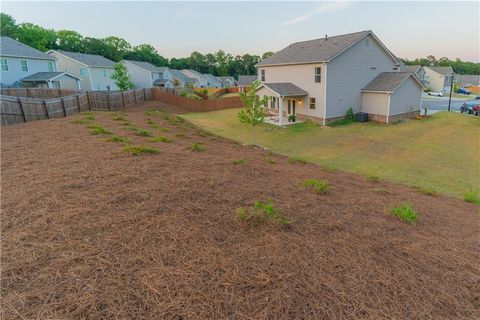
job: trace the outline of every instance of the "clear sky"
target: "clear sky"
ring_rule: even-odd
[[[194,50],[205,53],[221,49],[233,54],[251,53],[260,55],[267,51],[277,51],[293,42],[315,38],[364,30],[373,30],[390,50],[400,57],[407,58],[423,57],[432,54],[438,57],[458,58],[476,62],[480,62],[479,35],[480,6],[478,1],[466,2],[397,2],[390,1],[364,2],[355,1],[313,2],[117,2],[19,2],[1,1],[1,11],[11,15],[19,22],[31,22],[47,28],[75,30],[85,36],[100,37],[114,35],[124,38],[133,45],[150,43],[167,58],[188,56]]]

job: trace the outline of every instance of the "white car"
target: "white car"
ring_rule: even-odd
[[[429,93],[428,91],[428,95],[432,96],[443,97],[443,93],[441,92],[430,91]]]

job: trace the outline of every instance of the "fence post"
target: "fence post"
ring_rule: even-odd
[[[81,113],[81,107],[80,98],[80,94],[77,95],[77,100],[79,113]]]
[[[87,104],[88,110],[89,110],[93,109],[91,107],[90,92],[88,90],[86,93],[87,100]]]
[[[122,109],[125,108],[124,93],[124,91],[121,91],[121,95],[122,105]]]
[[[144,101],[147,101],[146,89],[144,88],[143,87]]]
[[[27,122],[27,120],[24,110],[23,106],[22,97],[21,99],[19,96],[18,101],[20,108],[22,116],[24,120],[24,122]]]
[[[43,101],[43,103],[44,111],[47,119],[51,118],[49,116],[48,109],[45,98]]]
[[[139,103],[137,101],[136,93],[136,90],[134,89],[133,91],[135,104]]]
[[[61,98],[63,112],[65,117],[67,117],[66,109],[65,106],[65,102],[63,98]]]

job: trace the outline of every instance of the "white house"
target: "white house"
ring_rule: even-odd
[[[216,77],[222,82],[222,87],[232,87],[236,86],[237,83],[234,77],[232,76],[218,76],[220,77]]]
[[[398,118],[412,117],[420,112],[421,94],[423,87],[419,80],[411,73],[398,73],[400,62],[377,37],[371,30],[293,43],[257,64],[258,78],[262,83],[256,95],[269,97],[269,107],[274,113],[278,113],[278,124],[283,125],[285,121],[284,116],[295,115],[298,120],[309,119],[324,124],[330,121],[344,118],[348,109],[352,107],[353,113],[368,112],[370,119],[388,122]],[[371,99],[363,97],[379,91],[387,98],[380,100],[373,109],[370,104]],[[392,83],[384,88],[375,84],[386,79]]]
[[[1,86],[20,86],[21,79],[32,75],[39,72],[57,72],[55,58],[48,55],[38,50],[11,38],[3,36],[0,39],[1,78],[0,80]]]
[[[136,88],[150,88],[154,86],[172,88],[173,86],[171,79],[171,73],[167,67],[157,67],[147,62],[127,60],[122,60],[121,62],[126,68],[132,82]]]
[[[452,80],[455,81],[455,74],[451,66],[445,67],[427,66],[423,66],[424,74],[425,86],[435,91],[442,92],[449,92]]]
[[[119,90],[115,83],[111,78],[114,71],[114,62],[102,56],[98,55],[80,53],[57,50],[50,50],[47,53],[56,59],[58,70],[61,71],[66,72],[81,79],[80,84],[82,90],[90,91]]]

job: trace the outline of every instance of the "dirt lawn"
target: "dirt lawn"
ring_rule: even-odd
[[[173,139],[171,143],[147,141],[147,137],[136,135],[110,113],[95,113],[96,119],[91,121],[132,142],[159,148],[159,154],[134,156],[122,151],[122,143],[107,142],[108,135],[91,135],[85,124],[74,124],[81,116],[2,127],[1,295],[2,319],[329,319],[336,318],[480,319],[479,299],[480,281],[478,236],[480,231],[480,217],[475,205],[441,195],[433,197],[416,193],[409,187],[373,181],[348,173],[327,171],[313,164],[290,163],[286,157],[274,155],[207,134],[186,122],[167,120],[164,113],[142,113],[147,108],[164,109],[161,103],[149,102],[128,110],[122,116],[134,126]],[[273,202],[292,223],[286,226],[238,221],[234,210],[271,197]],[[389,208],[409,201],[420,216],[415,225],[407,224],[388,214]],[[327,194],[317,194],[301,185],[306,178],[327,179],[332,186]],[[194,152],[188,147],[202,141],[203,152]]]

